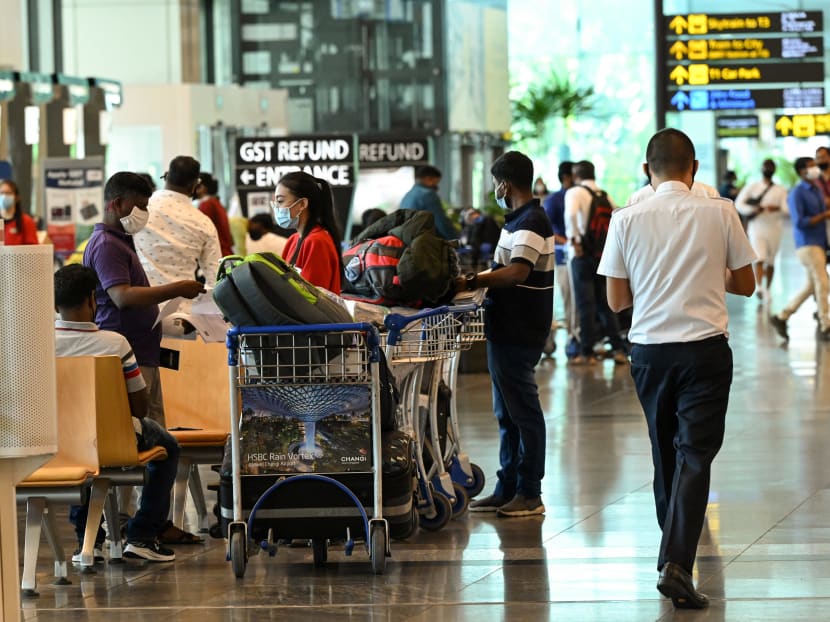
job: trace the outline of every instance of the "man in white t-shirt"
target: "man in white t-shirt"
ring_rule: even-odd
[[[191,197],[200,180],[200,163],[189,156],[178,156],[171,161],[165,177],[165,188],[153,193],[148,204],[149,220],[144,228],[133,235],[136,250],[151,286],[156,286],[183,280],[194,279],[198,269],[201,273],[208,288],[214,286],[218,266],[222,256],[217,230],[211,219],[192,205]],[[192,301],[184,301],[178,310],[185,313],[190,312]]]
[[[696,590],[691,576],[708,501],[711,464],[722,443],[732,371],[732,354],[728,344],[726,291],[751,297],[755,284],[752,266],[755,256],[731,201],[694,196],[690,190],[698,164],[691,139],[677,129],[664,129],[653,136],[648,145],[646,170],[656,191],[653,198],[614,212],[598,272],[607,277],[609,306],[616,312],[632,306],[631,371],[648,426],[654,466],[654,492],[658,521],[663,533],[658,561],[659,578],[657,588],[679,608],[702,608],[708,606],[708,598]]]
[[[747,233],[758,260],[754,265],[757,293],[761,299],[768,297],[774,270],[774,263],[780,244],[782,232],[782,211],[787,211],[787,190],[782,186],[773,182],[776,166],[774,160],[766,159],[762,164],[762,179],[745,185],[739,193],[735,201],[736,209],[748,220]]]
[[[200,542],[199,538],[177,528],[167,521],[170,503],[170,494],[176,475],[180,450],[176,439],[165,429],[147,416],[148,404],[146,385],[130,345],[121,334],[98,329],[94,322],[96,304],[95,291],[98,280],[94,270],[76,263],[59,269],[54,276],[56,309],[62,318],[55,321],[56,353],[58,357],[117,355],[121,360],[139,451],[161,445],[167,452],[167,459],[150,462],[147,466],[147,479],[136,514],[127,524],[127,545],[124,550],[124,556],[155,562],[175,561],[175,552],[163,546],[161,541]],[[73,557],[73,561],[80,562],[80,544],[83,540],[88,508],[88,498],[84,505],[74,507],[70,515],[74,520],[79,543],[79,551]],[[102,559],[101,546],[104,536],[100,527],[95,545],[95,559]]]

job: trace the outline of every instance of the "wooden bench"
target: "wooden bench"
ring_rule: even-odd
[[[123,553],[114,486],[144,484],[145,467],[150,461],[164,459],[168,456],[165,448],[157,446],[141,452],[137,449],[136,438],[120,359],[116,356],[84,356],[57,358],[57,399],[59,416],[86,420],[88,426],[94,423],[97,455],[97,474],[91,481],[88,515],[81,553],[80,564],[85,572],[93,572],[95,540],[102,513],[106,518],[110,532],[110,564],[121,561]],[[45,480],[39,484],[43,490],[49,489]],[[80,497],[73,497],[72,503],[80,502]]]
[[[37,596],[36,587],[36,568],[42,529],[54,556],[56,584],[68,584],[66,559],[63,548],[59,543],[52,502],[61,501],[77,504],[81,502],[82,489],[99,471],[95,419],[89,415],[94,409],[94,395],[87,384],[75,381],[83,364],[76,359],[59,359],[57,363],[57,385],[58,389],[57,454],[17,486],[17,499],[26,502],[26,518],[23,571],[21,585],[23,595],[29,597]]]
[[[199,338],[193,340],[165,337],[161,346],[179,352],[178,370],[161,368],[160,372],[164,402],[166,424],[170,432],[179,442],[181,449],[173,500],[173,523],[183,529],[186,494],[188,487],[197,512],[199,530],[207,531],[209,519],[198,469],[198,464],[219,464],[222,460],[226,439],[230,432],[229,406],[230,402],[227,351],[225,343],[206,343]]]

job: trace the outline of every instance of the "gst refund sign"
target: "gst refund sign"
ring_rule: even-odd
[[[291,138],[257,139],[241,138],[237,139],[237,178],[241,187],[270,188],[276,187],[280,178],[287,173],[300,170],[316,177],[324,179],[333,187],[349,187],[353,185],[353,168],[354,160],[352,137],[296,137]]]
[[[822,114],[807,114],[785,115],[776,115],[775,126],[776,136],[782,137],[793,136],[799,138],[807,138],[818,135],[830,135],[830,113]]]

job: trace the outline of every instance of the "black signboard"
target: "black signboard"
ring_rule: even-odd
[[[824,45],[822,37],[803,37],[791,36],[778,38],[744,38],[738,37],[726,39],[706,38],[665,41],[665,49],[669,63],[686,61],[697,62],[711,62],[777,59],[794,60],[808,58],[824,58]]]
[[[818,135],[830,135],[830,113],[826,113],[819,114],[776,115],[775,128],[776,136],[784,137],[791,136],[802,138],[807,138]]]
[[[719,89],[715,90],[699,89],[681,89],[667,93],[667,109],[673,111],[743,110],[786,108],[793,109],[824,108],[825,104],[824,87],[805,87],[803,88],[763,89]]]
[[[755,115],[745,115],[743,116],[734,116],[718,117],[716,120],[716,136],[719,138],[731,138],[735,137],[748,138],[755,138],[759,137],[759,118]]]
[[[745,85],[764,83],[793,82],[820,82],[824,80],[824,62],[802,62],[789,64],[785,63],[756,64],[712,65],[705,63],[671,66],[664,68],[668,74],[669,84],[673,83],[679,86],[689,85],[690,87],[733,83]]]
[[[360,136],[358,142],[358,158],[361,169],[366,168],[380,168],[404,166],[422,165],[429,162],[429,140],[425,137],[407,138],[390,135],[382,137],[372,137]]]
[[[728,14],[692,14],[663,16],[664,31],[671,35],[700,35],[746,33],[815,33],[823,31],[823,11],[786,11],[779,12]]]
[[[267,211],[274,191],[280,178],[287,173],[300,170],[328,182],[334,195],[336,208],[341,226],[345,228],[346,218],[350,208],[353,191],[355,171],[354,135],[305,135],[281,137],[239,137],[236,141],[236,179],[241,207],[246,216]]]

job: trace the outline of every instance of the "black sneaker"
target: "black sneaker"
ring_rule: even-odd
[[[499,516],[506,517],[516,517],[540,515],[545,513],[545,508],[540,497],[530,498],[517,494],[511,501],[499,507],[497,511]]]
[[[148,542],[135,540],[128,540],[127,546],[125,547],[123,555],[128,558],[141,559],[152,562],[170,562],[175,560],[175,552],[163,546],[156,540]]]
[[[489,495],[489,496],[479,499],[471,501],[468,507],[470,512],[495,512],[503,505],[507,503],[507,499],[496,495]]]
[[[787,327],[787,321],[783,319],[776,315],[772,315],[770,318],[770,323],[776,331],[783,339],[788,341],[789,337]]]

